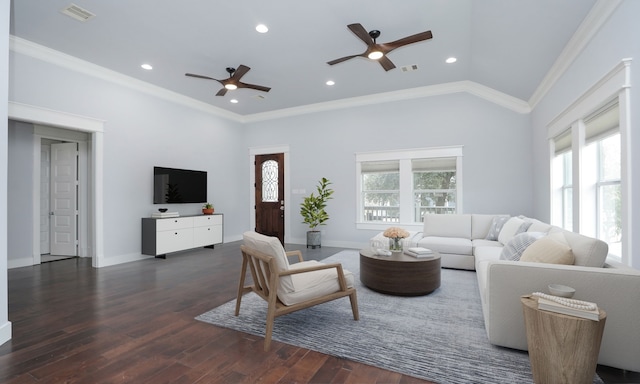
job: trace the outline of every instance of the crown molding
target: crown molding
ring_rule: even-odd
[[[527,102],[471,81],[460,81],[389,92],[319,103],[267,112],[248,115],[244,116],[243,122],[247,123],[263,121],[308,114],[355,107],[436,96],[464,92],[469,93],[519,113],[525,114],[532,111]]]
[[[622,2],[622,0],[598,0],[580,25],[538,87],[529,99],[529,104],[533,110],[547,93],[548,93],[558,80],[567,70],[577,57],[610,17],[617,8]]]
[[[399,101],[464,92],[469,93],[516,112],[525,114],[530,112],[531,108],[527,102],[471,81],[465,81],[453,82],[357,97],[349,98],[266,112],[247,115],[240,115],[128,76],[15,36],[10,36],[10,50],[40,60],[80,73],[94,77],[175,103],[236,122],[247,123],[355,107]]]
[[[18,37],[10,35],[9,50],[80,73],[87,75],[125,87],[178,104],[182,105],[210,114],[238,122],[242,120],[242,116],[228,111],[177,93],[125,75],[120,73],[80,59]]]

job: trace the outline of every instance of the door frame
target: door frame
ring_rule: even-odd
[[[284,207],[285,233],[284,239],[286,243],[290,241],[291,225],[291,204],[290,199],[291,195],[290,190],[290,170],[289,153],[290,155],[289,145],[280,145],[276,146],[249,147],[249,191],[250,189],[249,204],[250,227],[253,231],[256,225],[255,216],[255,156],[259,155],[277,153],[284,153],[284,197],[285,203]]]
[[[88,161],[90,165],[89,169],[88,224],[89,243],[88,247],[93,267],[100,267],[104,265],[104,180],[103,170],[104,164],[104,140],[103,136],[105,121],[97,119],[15,102],[9,101],[8,106],[8,119],[83,132],[90,134],[91,147]],[[40,206],[39,197],[40,180],[38,171],[38,180],[34,180],[33,201],[32,253],[39,253],[40,244],[39,215]],[[39,153],[40,140],[35,140],[37,144]]]

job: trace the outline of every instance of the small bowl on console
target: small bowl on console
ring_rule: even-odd
[[[548,287],[550,294],[556,296],[568,298],[572,298],[575,293],[575,289],[571,287],[563,285],[557,284],[549,284]]]
[[[162,213],[167,212],[168,209],[166,208],[159,208],[158,211]]]

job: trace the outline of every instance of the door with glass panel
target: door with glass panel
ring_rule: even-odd
[[[285,204],[284,197],[284,153],[255,155],[255,218],[256,226],[255,231],[268,236],[274,236],[279,238],[282,244],[284,244],[284,208]]]

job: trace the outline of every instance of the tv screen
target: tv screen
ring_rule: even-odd
[[[153,200],[154,204],[185,203],[203,203],[207,201],[207,172],[201,171],[179,169],[158,167],[154,167],[154,195]]]

